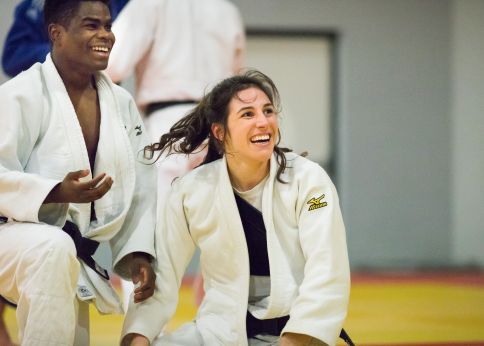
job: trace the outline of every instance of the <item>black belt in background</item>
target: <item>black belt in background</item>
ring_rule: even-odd
[[[172,100],[174,101],[169,101],[157,102],[148,104],[145,111],[145,115],[148,116],[152,113],[159,110],[169,107],[177,105],[191,104],[195,104],[199,102],[195,100]]]
[[[88,238],[83,237],[78,227],[73,223],[68,220],[62,229],[71,237],[74,242],[75,247],[77,252],[77,257],[81,260],[92,269],[101,276],[107,280],[109,280],[108,272],[95,262],[95,261],[92,257],[99,245],[99,242]]]

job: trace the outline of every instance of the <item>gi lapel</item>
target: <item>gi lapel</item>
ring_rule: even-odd
[[[122,113],[129,110],[121,110],[114,94],[114,85],[103,72],[97,74],[96,78],[101,114],[101,121],[100,134],[94,169],[96,173],[105,172],[113,178],[113,184],[109,192],[100,199],[96,201],[95,206],[97,220],[87,234],[99,241],[111,238],[113,231],[119,230],[130,208],[136,180],[135,165],[135,159],[132,147],[125,128]]]
[[[42,66],[42,75],[47,91],[46,95],[49,100],[50,111],[49,115],[51,118],[49,124],[55,125],[62,124],[64,132],[57,135],[62,138],[64,142],[68,143],[69,153],[69,160],[72,162],[70,168],[73,171],[89,168],[90,166],[87,150],[81,128],[74,108],[61,77],[58,72],[53,62],[50,54],[48,54],[45,62]],[[75,213],[69,212],[72,221],[77,224],[81,231],[87,230],[90,220],[90,203],[76,204]],[[91,173],[89,175],[81,179],[81,181],[87,181],[93,178]]]

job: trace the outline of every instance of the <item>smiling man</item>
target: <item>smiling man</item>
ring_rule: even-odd
[[[3,130],[0,140],[0,295],[17,305],[17,320],[21,345],[89,345],[89,302],[93,302],[101,313],[122,313],[120,302],[110,283],[108,273],[92,257],[100,242],[110,243],[114,271],[138,285],[133,295],[135,304],[152,296],[155,285],[155,277],[151,264],[154,253],[154,221],[156,206],[156,178],[153,166],[142,163],[137,156],[147,143],[141,119],[131,96],[100,71],[106,68],[115,39],[111,29],[111,17],[107,1],[46,0],[44,8],[45,21],[52,46],[44,64],[38,63],[0,87],[0,120]]]

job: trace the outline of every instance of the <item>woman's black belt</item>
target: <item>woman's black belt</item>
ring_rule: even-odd
[[[255,317],[247,310],[246,321],[246,329],[248,338],[252,338],[257,335],[264,334],[279,336],[289,319],[289,315],[277,318],[260,320]],[[355,346],[353,342],[349,336],[344,329],[342,329],[339,336],[347,345],[351,346]]]
[[[247,311],[246,322],[247,337],[250,338],[260,334],[267,334],[276,336],[280,335],[281,332],[289,319],[289,316],[285,316],[277,318],[269,319],[258,319],[252,315],[249,311]]]
[[[152,103],[148,104],[145,111],[145,115],[147,116],[156,111],[169,107],[177,105],[191,104],[195,104],[199,102],[195,100],[173,100],[171,101],[165,101]]]

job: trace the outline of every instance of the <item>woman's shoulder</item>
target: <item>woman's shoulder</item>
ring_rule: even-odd
[[[322,183],[326,183],[331,181],[330,177],[322,166],[309,158],[291,152],[285,154],[286,158],[286,167],[281,177],[283,181],[290,183],[300,184],[317,182]]]
[[[173,184],[173,188],[180,191],[198,189],[202,189],[209,190],[214,188],[218,181],[220,166],[222,164],[222,160],[221,159],[205,164],[196,167],[184,175],[176,179]]]
[[[286,159],[286,168],[289,172],[293,171],[294,172],[311,172],[320,173],[325,172],[321,165],[307,157],[297,154],[293,152],[285,153]]]

